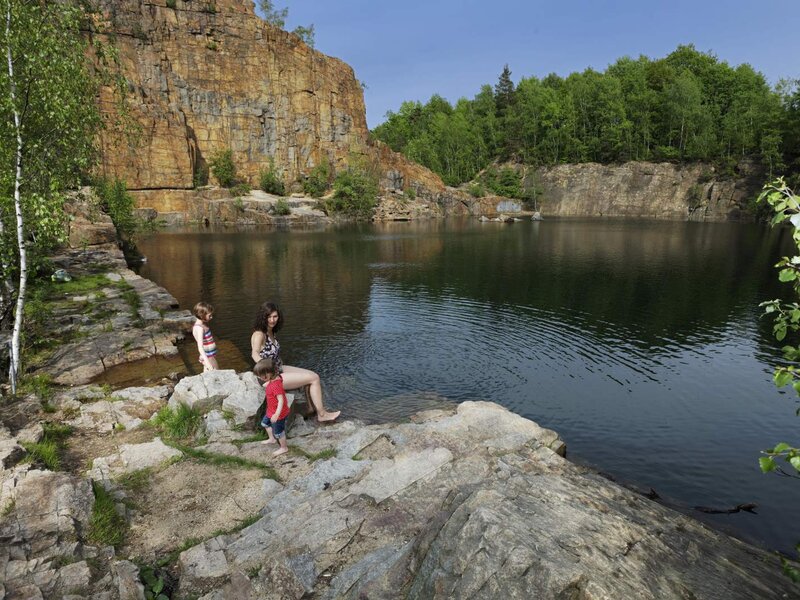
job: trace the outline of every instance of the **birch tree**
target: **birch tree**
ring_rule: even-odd
[[[0,45],[5,63],[0,75],[0,322],[5,330],[12,320],[9,378],[14,394],[22,368],[20,351],[28,278],[39,261],[64,235],[63,191],[78,184],[80,175],[88,169],[92,155],[92,142],[99,119],[95,103],[95,90],[86,57],[84,40],[80,32],[82,10],[68,2],[50,2],[43,0],[1,0],[3,25],[0,31]]]

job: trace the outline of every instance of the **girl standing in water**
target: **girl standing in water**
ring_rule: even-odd
[[[199,302],[194,307],[192,312],[197,319],[193,326],[192,331],[193,336],[197,344],[199,355],[199,362],[203,364],[204,372],[218,369],[216,357],[217,350],[215,342],[209,326],[209,323],[212,318],[214,309],[212,305],[205,302]]]

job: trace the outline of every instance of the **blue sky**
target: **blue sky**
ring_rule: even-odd
[[[288,29],[313,23],[316,29],[316,49],[341,59],[353,66],[357,78],[366,84],[365,97],[369,127],[380,125],[387,110],[397,110],[403,100],[426,100],[436,92],[453,102],[464,96],[472,98],[485,82],[494,85],[505,63],[509,64],[514,81],[534,75],[541,77],[553,71],[561,76],[590,67],[601,70],[621,56],[662,58],[678,45],[692,43],[701,51],[710,51],[730,64],[749,63],[772,83],[783,77],[800,78],[800,0],[693,0],[652,1],[564,0],[547,2],[514,0],[407,0],[399,2],[382,0],[313,0],[276,2],[277,7],[289,6]]]

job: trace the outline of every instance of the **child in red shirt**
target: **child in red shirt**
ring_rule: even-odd
[[[257,362],[252,372],[260,379],[265,381],[266,413],[260,424],[266,429],[269,438],[262,443],[271,444],[278,442],[280,447],[272,453],[275,457],[287,453],[288,449],[285,432],[286,421],[289,414],[289,408],[281,377],[277,372],[276,366],[272,359],[266,358]]]

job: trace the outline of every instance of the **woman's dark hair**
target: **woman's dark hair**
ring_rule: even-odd
[[[277,334],[283,324],[283,316],[279,307],[274,302],[266,301],[259,308],[254,322],[253,329],[268,334],[267,317],[274,312],[278,312],[278,321],[273,329],[273,335]]]

